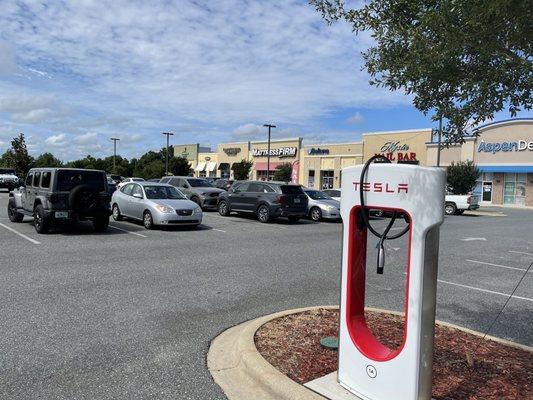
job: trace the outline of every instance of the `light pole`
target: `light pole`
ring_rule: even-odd
[[[440,116],[439,119],[438,138],[438,143],[437,162],[437,167],[440,167],[441,148],[442,132],[442,116]]]
[[[175,134],[168,132],[164,132],[161,134],[166,135],[166,151],[165,170],[165,175],[168,175],[168,171],[169,153],[169,137]]]
[[[113,141],[114,152],[113,155],[113,173],[116,173],[116,166],[115,162],[116,156],[116,142],[120,140],[119,138],[113,138],[115,137],[109,139],[112,141]]]
[[[268,137],[267,156],[267,181],[269,181],[270,171],[270,148],[271,134],[271,130],[272,128],[276,128],[276,126],[271,124],[265,124],[262,126],[267,127],[268,127]]]

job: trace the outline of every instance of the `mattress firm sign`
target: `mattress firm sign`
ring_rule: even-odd
[[[273,157],[283,158],[290,157],[295,157],[297,153],[297,147],[280,147],[282,148],[270,149],[270,156]],[[251,154],[255,157],[268,157],[268,149],[260,149],[254,148]]]
[[[533,141],[519,140],[518,141],[502,142],[486,142],[482,141],[479,145],[477,151],[495,154],[499,152],[524,151],[533,151]]]

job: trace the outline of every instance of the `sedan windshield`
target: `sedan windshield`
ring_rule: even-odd
[[[184,195],[172,186],[144,186],[145,193],[148,199],[170,199],[174,200],[187,199]]]
[[[315,200],[329,200],[332,198],[323,192],[315,190],[308,190],[304,192],[312,199]]]
[[[188,183],[193,187],[212,187],[214,186],[207,181],[208,180],[200,179],[187,179]]]

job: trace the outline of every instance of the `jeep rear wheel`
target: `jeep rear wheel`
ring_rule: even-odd
[[[24,217],[25,216],[17,211],[13,200],[11,199],[10,198],[8,205],[8,215],[9,219],[11,222],[15,222],[17,223],[22,222],[22,221]]]
[[[44,207],[40,204],[35,207],[34,212],[34,225],[36,232],[40,234],[44,234],[48,232],[50,223],[49,219],[45,216]]]

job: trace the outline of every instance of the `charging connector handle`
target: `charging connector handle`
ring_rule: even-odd
[[[410,222],[406,217],[407,226],[399,233],[391,236],[387,236],[397,217],[396,211],[394,211],[390,222],[382,233],[377,232],[371,225],[369,220],[368,211],[365,205],[363,185],[365,176],[371,163],[378,159],[380,159],[388,163],[392,163],[389,159],[382,155],[374,155],[366,162],[362,170],[360,178],[359,187],[360,195],[361,213],[364,224],[375,236],[379,238],[378,248],[377,269],[377,274],[383,274],[385,263],[385,256],[384,241],[389,240],[396,239],[402,236],[410,230]]]

